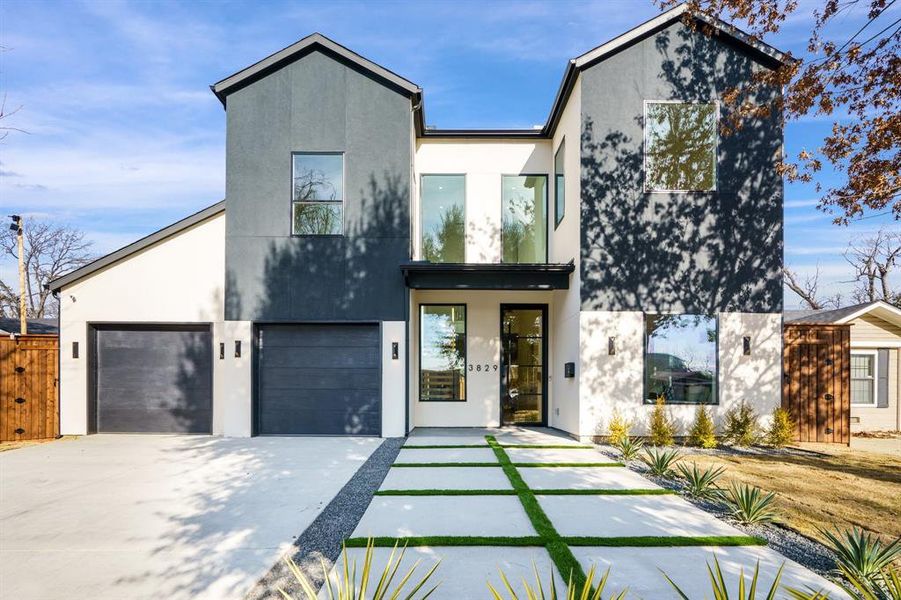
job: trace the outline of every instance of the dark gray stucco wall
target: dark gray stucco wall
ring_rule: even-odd
[[[721,38],[710,38],[677,22],[587,69],[582,73],[581,206],[582,231],[581,298],[583,310],[657,310],[667,312],[715,312],[719,311],[782,312],[783,188],[776,167],[782,140],[781,119],[774,110],[771,117],[747,122],[741,131],[719,139],[717,191],[712,193],[644,193],[643,188],[643,100],[710,101],[720,99],[726,90],[749,80],[753,71],[766,68],[759,58]],[[756,98],[770,104],[778,93],[768,89]],[[720,104],[721,122],[726,109]]]
[[[410,99],[321,51],[315,51],[227,97],[227,133],[226,320],[287,321],[344,320],[405,320],[405,289],[399,265],[409,259],[410,238],[409,211],[412,125]],[[292,152],[345,152],[345,235],[341,237],[291,237],[291,198]]]

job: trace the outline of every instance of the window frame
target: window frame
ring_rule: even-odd
[[[566,172],[565,165],[566,153],[565,149],[566,137],[563,136],[554,154],[553,163],[554,203],[554,230],[555,232],[564,219],[565,215],[565,200],[566,196],[565,191]],[[557,187],[557,156],[562,151],[563,170],[562,174],[564,182],[564,188],[563,201],[560,206],[562,210],[559,219],[557,217],[558,200]]]
[[[686,193],[691,194],[714,193],[719,192],[718,179],[719,148],[720,140],[719,130],[720,112],[720,101],[716,99],[704,101],[661,100],[643,99],[642,142],[642,188],[645,193]],[[714,156],[713,165],[713,187],[709,189],[665,189],[651,188],[648,183],[648,165],[649,143],[648,134],[649,130],[648,123],[648,108],[650,104],[714,105],[714,143],[713,152]]]
[[[417,396],[418,402],[425,403],[451,403],[456,404],[468,402],[469,397],[468,384],[468,318],[469,314],[468,303],[462,302],[432,302],[428,303],[418,303],[419,308],[417,318],[418,337],[417,368]],[[453,400],[439,400],[423,399],[422,394],[422,354],[423,346],[422,341],[423,329],[422,308],[431,306],[445,307],[454,306],[462,306],[464,309],[464,333],[465,341],[463,349],[464,398]]]
[[[652,406],[656,404],[656,400],[651,401],[648,397],[648,345],[649,337],[647,329],[647,315],[667,314],[685,316],[706,316],[714,318],[716,325],[715,358],[715,366],[716,372],[713,399],[708,403],[688,402],[665,402],[670,406],[720,406],[720,400],[720,313],[706,314],[702,313],[678,312],[669,313],[648,311],[642,313],[643,344],[642,353],[642,406]]]
[[[347,187],[346,174],[346,151],[292,151],[290,155],[291,165],[290,164],[291,174],[289,194],[290,198],[289,206],[290,218],[290,236],[301,238],[336,238],[345,236],[346,226],[346,191]],[[316,201],[295,201],[294,196],[295,166],[295,156],[323,156],[321,155],[341,156],[342,180],[342,197],[340,201],[328,200]],[[341,232],[324,234],[298,233],[295,230],[294,208],[296,204],[305,204],[310,205],[314,204],[341,205]]]
[[[873,408],[878,407],[878,374],[879,362],[878,349],[873,349],[857,348],[850,351],[850,356],[859,355],[865,355],[871,357],[873,369],[872,382],[872,402],[866,403],[854,402],[853,395],[853,382],[855,379],[862,380],[862,378],[854,378],[852,374],[853,370],[851,369],[849,360],[849,400],[851,406]]]
[[[466,264],[467,258],[467,236],[468,214],[467,210],[468,190],[468,185],[467,174],[458,172],[452,173],[428,172],[419,173],[419,208],[418,223],[419,231],[417,243],[419,259],[424,261],[423,244],[424,226],[423,222],[424,212],[424,204],[423,197],[424,189],[423,180],[425,177],[438,176],[450,177],[455,176],[463,178],[463,223],[464,227],[463,234],[463,264]],[[456,263],[432,263],[435,264],[458,264]]]
[[[501,194],[500,195],[500,231],[499,235],[500,247],[500,255],[499,264],[547,264],[549,259],[549,253],[548,208],[549,200],[548,186],[550,182],[549,175],[541,173],[520,173],[516,174],[506,173],[502,173],[500,181]],[[545,181],[544,206],[544,217],[545,223],[544,232],[544,260],[540,263],[515,263],[505,262],[503,258],[504,254],[503,220],[504,214],[504,179],[508,177],[543,177]]]

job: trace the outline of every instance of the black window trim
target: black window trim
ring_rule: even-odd
[[[423,178],[433,176],[457,176],[463,178],[463,212],[464,210],[463,252],[464,264],[466,263],[467,255],[467,227],[468,223],[467,198],[467,174],[464,172],[452,172],[448,173],[436,172],[424,172],[419,174],[419,187],[418,226],[419,228],[417,246],[419,259],[424,260],[422,244],[424,231],[423,226],[423,193],[424,189],[423,182]]]
[[[467,368],[468,366],[468,303],[464,302],[429,302],[429,303],[418,303],[417,326],[418,331],[417,350],[417,396],[418,402],[427,403],[452,403],[456,404],[468,402],[469,397]],[[464,363],[463,368],[465,397],[461,400],[431,400],[422,398],[421,380],[422,368],[422,308],[429,306],[460,306],[464,307],[464,335],[466,341],[464,345],[463,352]]]
[[[564,201],[562,205],[563,211],[558,221],[557,216],[557,204],[558,200],[557,193],[557,173],[556,168],[557,160],[557,156],[562,150],[563,154],[562,158],[563,162],[563,169],[564,187],[566,182],[565,165],[566,154],[565,149],[566,136],[563,136],[554,154],[553,161],[554,200],[554,230],[555,232],[565,216],[565,189],[564,192]]]
[[[290,154],[290,168],[291,174],[289,192],[290,201],[289,206],[290,237],[305,238],[340,238],[345,236],[346,228],[346,182],[346,151],[303,151],[292,151]],[[294,157],[301,155],[340,155],[342,158],[342,197],[340,201],[294,201]],[[331,204],[340,204],[342,208],[341,213],[341,233],[325,234],[303,234],[295,232],[294,223],[294,208],[295,204],[314,204],[312,203]]]
[[[504,264],[547,264],[549,260],[549,235],[548,226],[549,196],[548,187],[551,179],[548,174],[538,173],[519,173],[515,174],[509,173],[502,173],[500,183],[501,190],[500,215],[500,252],[499,263]],[[510,263],[504,261],[503,223],[504,209],[504,179],[507,177],[543,177],[545,181],[544,206],[545,213],[544,242],[545,249],[544,256],[544,260],[540,263]]]
[[[719,149],[720,137],[718,129],[721,115],[719,99],[696,101],[644,99],[643,104],[642,127],[642,188],[645,193],[692,194],[711,194],[719,192],[719,184],[718,177]],[[713,188],[709,189],[659,189],[649,187],[647,174],[648,170],[647,165],[649,144],[648,139],[648,104],[713,105],[715,111],[714,134],[715,138],[713,151],[714,157]]]
[[[644,311],[642,315],[643,344],[642,351],[642,406],[652,406],[657,403],[648,398],[648,382],[647,371],[648,367],[647,354],[648,345],[647,316],[658,314],[689,315],[697,315],[714,316],[716,324],[715,361],[716,375],[715,393],[713,401],[708,403],[688,402],[665,402],[669,406],[720,406],[720,374],[720,313],[682,312]]]

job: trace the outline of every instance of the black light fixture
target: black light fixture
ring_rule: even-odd
[[[237,359],[241,357],[241,341],[236,339],[235,344],[234,355]]]
[[[616,353],[616,349],[615,344],[616,338],[614,337],[609,337],[608,340],[608,355],[615,355]]]
[[[751,336],[743,336],[743,355],[747,356],[751,355]]]
[[[394,360],[398,360],[399,358],[399,343],[397,342],[392,342],[392,359]]]
[[[568,362],[564,364],[564,378],[573,378],[575,374],[575,362]]]
[[[219,359],[221,360],[225,358],[225,344],[226,343],[222,342],[219,345]]]
[[[72,358],[74,359],[78,359],[79,357],[79,342],[77,341],[73,341],[72,344]]]

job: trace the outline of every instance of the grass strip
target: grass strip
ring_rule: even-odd
[[[501,465],[497,463],[481,462],[461,462],[457,463],[451,462],[425,462],[421,463],[396,463],[392,464],[392,467],[468,467],[500,467]]]
[[[499,444],[501,448],[510,449],[508,448],[517,449],[568,449],[577,450],[594,449],[594,447],[590,445],[579,445],[573,444],[565,445],[543,444]]]
[[[544,539],[537,536],[516,537],[500,536],[417,536],[415,537],[377,537],[371,538],[375,547],[392,547],[396,544],[401,547],[430,546],[434,547],[443,546],[480,546],[539,547],[545,545]],[[366,548],[368,538],[348,538],[345,542],[347,548]]]
[[[574,546],[621,547],[673,547],[696,546],[763,546],[767,544],[766,540],[753,536],[649,536],[627,537],[604,537],[576,536],[562,538],[566,544]]]
[[[525,463],[517,462],[519,463],[510,463],[515,467],[527,468],[538,467],[552,468],[563,467],[625,467],[624,463],[620,462],[607,462],[581,463],[565,462],[543,463],[535,463],[531,462]]]
[[[517,491],[510,489],[410,489],[406,490],[382,490],[375,492],[375,495],[382,496],[485,496],[508,495],[517,495]]]
[[[545,495],[673,495],[679,493],[674,490],[660,488],[659,489],[573,489],[563,488],[565,489],[536,489],[532,490],[534,494],[538,496]]]
[[[430,445],[404,445],[401,450],[433,449],[455,449],[478,448],[489,448],[488,444],[448,444],[446,445],[436,444]]]

